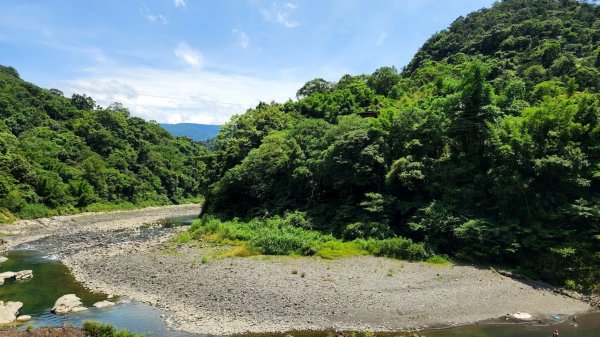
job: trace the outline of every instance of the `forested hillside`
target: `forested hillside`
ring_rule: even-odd
[[[427,249],[465,261],[497,263],[512,266],[523,273],[574,288],[600,286],[600,6],[588,2],[565,0],[506,0],[455,21],[450,27],[429,39],[402,73],[391,67],[378,68],[372,75],[344,76],[334,83],[319,78],[308,82],[297,92],[298,101],[262,104],[225,124],[217,138],[217,152],[205,160],[214,183],[207,196],[207,211],[224,217],[263,218],[294,212],[294,224],[318,229],[344,239],[406,237],[425,244]]]
[[[120,207],[176,203],[200,196],[203,177],[203,166],[198,158],[206,153],[205,148],[197,145],[187,138],[175,138],[158,125],[129,115],[128,109],[117,103],[105,108],[97,106],[91,97],[76,94],[67,99],[56,89],[46,90],[21,80],[15,68],[0,66],[0,219],[8,220],[15,215],[22,218],[30,218],[59,213],[70,213],[82,210],[101,210]]]

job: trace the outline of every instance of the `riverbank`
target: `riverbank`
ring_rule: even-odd
[[[0,232],[2,239],[0,246],[0,251],[5,251],[22,244],[48,238],[58,242],[77,244],[84,247],[95,242],[98,243],[102,240],[109,242],[113,231],[131,229],[136,229],[143,225],[154,223],[165,218],[196,215],[201,212],[201,204],[185,204],[183,205],[175,205],[150,207],[133,210],[129,210],[105,212],[91,212],[72,215],[57,216],[30,220],[20,220],[10,224],[4,224],[0,226]],[[103,234],[104,238],[97,237],[99,233]]]
[[[187,332],[220,335],[248,332],[277,332],[293,330],[314,330],[395,331],[467,324],[518,312],[529,312],[537,320],[547,320],[554,314],[565,315],[587,311],[591,308],[585,303],[555,293],[553,288],[538,284],[527,284],[501,275],[490,269],[467,266],[414,263],[369,256],[360,256],[328,260],[316,257],[258,256],[225,258],[234,247],[215,246],[208,242],[177,244],[169,241],[169,235],[139,239],[130,233],[144,233],[139,227],[169,217],[191,215],[199,213],[199,204],[150,208],[133,211],[84,214],[19,222],[1,227],[6,241],[4,249],[31,241],[48,242],[61,248],[60,258],[72,271],[76,279],[91,289],[109,294],[124,295],[167,310],[166,322],[169,327]]]
[[[108,248],[85,251],[71,256],[64,261],[73,271],[76,278],[92,289],[115,294],[123,294],[165,309],[172,313],[165,319],[171,328],[196,333],[223,335],[251,332],[278,332],[294,330],[322,330],[327,329],[361,331],[396,331],[468,324],[519,312],[530,312],[535,320],[550,321],[551,315],[580,313],[590,309],[588,304],[555,293],[552,287],[535,284],[526,284],[501,275],[489,269],[466,266],[416,263],[366,256],[327,260],[316,257],[260,256],[225,258],[214,257],[227,252],[226,248],[213,246],[207,242],[196,245],[177,245],[154,242],[141,247],[128,247],[125,243]]]

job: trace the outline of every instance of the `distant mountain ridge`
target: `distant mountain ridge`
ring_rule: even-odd
[[[204,141],[216,137],[222,127],[219,125],[198,124],[192,123],[183,123],[171,124],[165,123],[159,125],[162,127],[174,136],[186,136],[196,141]]]

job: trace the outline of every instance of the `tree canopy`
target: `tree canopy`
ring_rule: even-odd
[[[78,209],[100,209],[121,203],[129,203],[138,205],[175,203],[200,196],[205,179],[202,157],[208,153],[205,148],[194,143],[190,139],[171,136],[157,124],[148,122],[136,117],[131,117],[127,108],[117,103],[105,108],[98,107],[93,99],[86,95],[75,94],[70,98],[65,98],[60,91],[55,89],[47,90],[21,80],[13,67],[0,67],[0,207],[20,217],[30,218],[55,213],[72,212]]]
[[[394,67],[380,67],[372,75],[344,76],[334,83],[319,78],[308,82],[298,92],[298,101],[264,104],[232,119],[220,133],[213,159],[214,182],[208,192],[207,211],[227,217],[249,218],[303,211],[316,229],[349,239],[360,237],[386,238],[401,235],[425,244],[429,249],[463,260],[510,265],[526,274],[562,284],[591,287],[600,285],[600,71],[598,67],[600,35],[600,6],[586,2],[545,0],[541,1],[506,0],[456,20],[450,27],[429,39],[400,74]]]

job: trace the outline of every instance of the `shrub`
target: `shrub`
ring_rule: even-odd
[[[24,206],[23,206],[20,212],[19,211],[19,216],[24,219],[29,219],[40,218],[49,215],[50,211],[45,205],[41,204],[28,204]]]
[[[311,246],[311,242],[306,242],[302,237],[294,235],[294,233],[282,231],[263,230],[260,234],[253,237],[249,242],[249,248],[259,251],[263,254],[270,255],[287,255],[291,254],[312,255],[317,251]]]
[[[109,324],[105,324],[97,322],[91,321],[85,321],[82,326],[82,331],[90,337],[145,337],[140,334],[135,334],[130,332],[126,330],[118,330],[113,326]]]
[[[323,243],[320,247],[316,254],[321,257],[327,259],[331,259],[348,256],[364,255],[368,253],[363,249],[355,242],[344,242],[337,240],[333,240]]]
[[[373,255],[399,259],[403,259],[413,261],[423,260],[427,259],[430,255],[422,244],[414,243],[409,239],[401,237],[392,238],[381,240],[376,240],[372,239],[366,240],[356,240],[362,248]]]
[[[379,239],[389,238],[393,234],[388,225],[380,222],[357,222],[347,225],[343,232],[343,237],[348,240],[351,240],[359,238],[366,239],[370,238]]]
[[[222,244],[243,246],[240,250],[227,253],[222,256],[246,256],[256,253],[268,255],[317,255],[323,258],[330,259],[346,256],[352,256],[370,254],[400,259],[417,260],[423,260],[431,256],[422,245],[414,243],[409,239],[399,237],[380,240],[376,239],[357,239],[353,241],[343,241],[314,230],[303,229],[308,223],[303,213],[299,212],[287,213],[284,217],[275,216],[267,219],[255,219],[245,222],[234,219],[230,221],[222,221],[212,216],[205,216],[193,223],[188,233],[191,239],[203,239]],[[181,235],[176,240],[187,240],[187,236]]]

